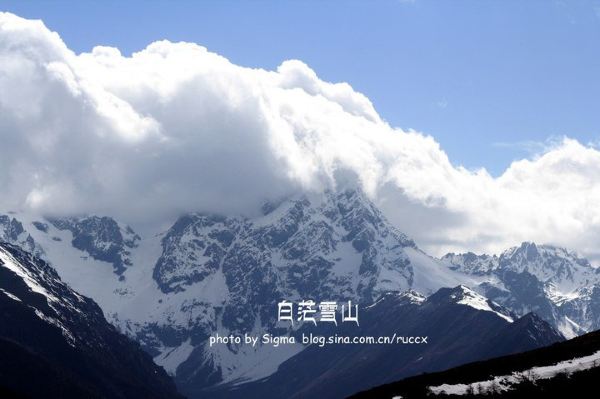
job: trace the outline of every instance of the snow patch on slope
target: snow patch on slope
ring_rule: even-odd
[[[476,309],[490,312],[494,313],[504,319],[511,323],[514,321],[512,318],[493,309],[492,308],[489,303],[490,301],[486,298],[476,293],[468,288],[463,286],[463,297],[456,303],[464,305],[469,306]]]
[[[166,348],[160,354],[153,359],[155,363],[163,367],[168,374],[172,376],[176,375],[176,370],[179,365],[188,359],[194,348],[194,347],[191,343],[191,339],[186,340],[180,345],[176,347]]]
[[[11,299],[12,299],[18,302],[23,302],[19,298],[11,293],[4,290],[5,289],[0,288],[0,292],[1,292]]]
[[[448,268],[438,260],[429,256],[420,250],[415,248],[408,247],[403,250],[409,258],[413,268],[414,274],[414,280],[411,289],[428,296],[443,287],[455,287],[459,285],[467,285],[474,286],[483,281],[483,277],[471,276],[452,270]]]
[[[287,343],[276,347],[269,344],[260,344],[255,347],[248,345],[242,345],[232,351],[225,345],[216,345],[208,349],[213,360],[222,367],[223,379],[219,385],[228,384],[236,385],[258,380],[266,377],[274,373],[278,369],[279,365],[304,349],[303,345],[298,343],[292,344]]]
[[[471,392],[483,393],[497,391],[508,391],[516,388],[518,384],[525,380],[530,380],[534,381],[542,379],[550,379],[560,374],[572,373],[589,369],[600,366],[600,350],[591,355],[564,361],[548,366],[543,366],[535,367],[519,372],[514,372],[509,375],[497,376],[492,379],[465,384],[444,384],[437,386],[432,386],[428,387],[429,391],[435,395],[445,394],[448,395],[465,395]]]

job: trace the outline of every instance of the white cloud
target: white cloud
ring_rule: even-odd
[[[303,190],[316,190],[356,181],[380,204],[390,219],[428,251],[439,254],[446,250],[497,251],[526,239],[565,245],[599,260],[600,224],[600,151],[567,138],[537,156],[514,163],[497,179],[484,170],[472,171],[452,165],[436,140],[423,134],[391,127],[379,117],[369,99],[347,85],[324,82],[301,61],[286,61],[274,71],[240,67],[194,43],[156,42],[127,58],[114,48],[96,47],[91,53],[75,54],[40,22],[25,20],[7,13],[0,13],[0,184],[0,209],[25,208],[48,213],[105,213],[134,221],[149,217],[166,218],[183,211],[251,212],[264,200]]]

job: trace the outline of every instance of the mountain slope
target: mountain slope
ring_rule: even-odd
[[[413,292],[387,294],[361,314],[361,327],[352,326],[333,330],[339,336],[420,336],[428,336],[427,344],[416,344],[330,345],[322,347],[312,345],[282,364],[274,374],[263,380],[243,386],[222,387],[222,391],[212,390],[201,392],[190,392],[191,396],[216,397],[231,397],[236,396],[248,398],[275,397],[288,398],[342,398],[363,389],[411,375],[443,369],[467,362],[530,349],[550,344],[564,339],[553,328],[533,314],[515,320],[503,309],[462,285],[453,289],[443,288],[426,299]]]
[[[451,394],[462,397],[511,398],[534,397],[590,397],[595,392],[600,371],[600,332],[593,332],[576,338],[531,351],[469,364],[441,372],[421,375],[358,393],[353,398],[372,398],[383,399],[395,397],[410,399],[429,397],[447,397]]]
[[[0,348],[0,387],[17,392],[27,397],[62,398],[180,398],[172,382],[163,370],[156,366],[148,355],[141,351],[138,345],[120,333],[105,320],[100,309],[93,301],[78,294],[61,281],[57,274],[47,263],[17,247],[0,242]]]

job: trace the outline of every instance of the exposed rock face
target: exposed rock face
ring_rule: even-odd
[[[30,253],[40,255],[42,252],[41,248],[37,246],[30,234],[25,230],[22,223],[15,218],[8,215],[4,215],[0,214],[0,242],[5,242],[20,246],[22,248]]]
[[[108,217],[104,217],[90,216],[91,217],[56,219],[49,220],[54,226],[60,230],[69,230],[73,236],[72,243],[73,247],[85,252],[94,259],[112,264],[116,274],[121,275],[127,267],[132,265],[130,258],[130,250],[135,248],[140,238],[129,226],[121,226],[114,220]],[[37,221],[36,228],[47,231],[47,226]]]

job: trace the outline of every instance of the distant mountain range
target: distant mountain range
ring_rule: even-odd
[[[599,328],[600,322],[600,273],[585,260],[566,250],[550,246],[525,243],[496,256],[468,254],[450,254],[438,259],[426,254],[409,238],[388,222],[374,204],[360,191],[349,190],[316,195],[302,195],[263,205],[262,214],[252,217],[192,213],[181,217],[164,230],[138,232],[110,217],[86,216],[63,218],[45,218],[17,212],[0,215],[0,240],[17,245],[47,261],[73,289],[94,299],[101,307],[107,320],[136,341],[172,376],[183,392],[215,392],[225,386],[240,386],[269,378],[289,360],[310,356],[311,350],[299,344],[276,348],[267,345],[249,346],[207,346],[208,337],[218,332],[223,335],[250,333],[296,334],[298,329],[276,323],[277,303],[282,299],[297,301],[304,299],[343,301],[351,300],[365,307],[387,293],[411,290],[427,298],[443,287],[463,286],[493,302],[514,320],[533,312],[568,338]],[[465,355],[464,361],[474,360]]]
[[[537,245],[533,243],[524,243],[519,247],[512,248],[503,252],[500,256],[478,255],[471,253],[457,255],[449,254],[443,257],[442,261],[452,269],[466,274],[480,277],[484,280],[474,288],[487,297],[519,314],[533,311],[555,326],[567,337],[571,337],[600,328],[600,269],[592,267],[588,261],[567,250],[547,245]]]

